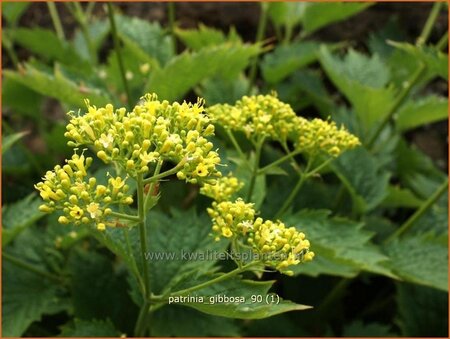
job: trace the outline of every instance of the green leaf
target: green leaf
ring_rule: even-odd
[[[346,3],[334,2],[312,3],[307,3],[303,16],[303,26],[305,33],[311,33],[323,27],[339,21],[341,21],[362,11],[374,4],[368,3]]]
[[[382,168],[382,164],[363,147],[346,152],[333,162],[331,166],[349,191],[353,201],[353,207],[354,211],[361,213],[372,210],[380,204],[384,200],[388,193],[387,189],[390,175]]]
[[[98,20],[94,19],[89,21],[89,24],[87,28],[90,40],[94,51],[98,53],[101,47],[109,32],[110,28],[108,20]],[[95,60],[92,60],[89,50],[88,41],[87,43],[85,37],[83,34],[81,29],[77,29],[74,36],[73,41],[73,45],[79,55],[84,59],[92,63]]]
[[[158,22],[151,22],[134,17],[129,17],[121,15],[116,15],[117,29],[122,39],[124,39],[132,43],[137,46],[149,56],[157,60],[160,65],[164,65],[173,58],[172,46],[172,42],[170,37],[161,27]]]
[[[18,337],[22,336],[29,326],[35,321],[39,321],[44,314],[48,314],[57,313],[60,309],[58,306],[58,287],[50,281],[20,267],[18,267],[4,259],[2,267],[2,333],[3,337]]]
[[[361,271],[366,271],[393,277],[392,273],[382,265],[388,258],[374,245],[369,241],[372,237],[373,233],[363,229],[363,224],[346,219],[340,218],[329,218],[329,212],[322,210],[311,211],[302,211],[296,214],[285,217],[283,221],[289,226],[293,225],[300,231],[305,233],[307,238],[311,244],[311,249],[316,255],[313,261],[300,265],[295,266],[293,269],[296,274],[300,273],[315,276],[322,274],[329,274],[347,277],[354,276]]]
[[[4,71],[4,76],[22,84],[35,91],[43,95],[55,98],[74,107],[83,107],[85,98],[86,99],[98,106],[103,106],[112,101],[109,97],[108,94],[97,88],[89,87],[85,86],[81,80],[77,82],[65,76],[59,67],[56,64],[53,73],[45,72],[27,63],[22,71],[19,72],[7,70]]]
[[[417,284],[436,288],[444,291],[448,291],[448,256],[447,235],[437,237],[431,234],[422,234],[424,235],[406,236],[391,242],[385,247],[386,254],[390,257],[390,261],[384,264],[403,280]]]
[[[9,150],[13,144],[14,144],[26,135],[29,132],[19,132],[17,133],[11,134],[6,136],[2,136],[2,154],[3,154]]]
[[[156,69],[152,72],[148,83],[146,87],[146,91],[152,91],[158,94],[160,98],[165,99],[170,101],[180,99],[194,86],[204,79],[215,76],[219,76],[225,79],[233,79],[248,65],[250,58],[260,53],[260,47],[257,45],[233,45],[225,44],[220,46],[208,47],[193,53],[185,52],[173,58],[166,64],[164,68]]]
[[[220,337],[241,337],[239,328],[234,320],[230,319],[226,319],[209,315],[190,308],[175,305],[171,305],[162,308],[155,313],[152,319],[152,335],[160,337]],[[168,326],[168,324],[176,324],[176,326]]]
[[[383,63],[377,55],[375,55],[369,58],[353,50],[349,51],[345,58],[341,60],[333,56],[326,47],[321,47],[320,54],[320,60],[323,67],[328,76],[335,85],[347,98],[351,103],[363,127],[368,130],[378,123],[388,114],[394,103],[396,92],[392,86],[385,87],[390,79],[389,69]]]
[[[398,112],[396,118],[396,127],[401,131],[405,131],[416,128],[422,125],[444,120],[448,118],[448,100],[447,98],[431,95],[415,101],[409,100]]]
[[[25,198],[11,205],[4,205],[2,208],[2,245],[4,246],[10,242],[25,229],[44,216],[44,214],[37,209],[42,203],[42,201],[34,192]]]
[[[31,2],[2,2],[1,7],[2,5],[2,16],[5,18],[9,25],[14,26],[15,26],[17,22],[29,6]]]
[[[261,65],[262,73],[265,80],[270,83],[276,83],[281,81],[296,70],[304,67],[316,61],[319,55],[319,43],[312,41],[303,41],[301,42],[294,43],[287,45],[280,45],[275,48],[273,52],[265,55]],[[330,47],[331,50],[339,46]]]
[[[434,289],[416,285],[401,283],[397,283],[397,294],[396,299],[398,307],[398,312],[399,318],[397,322],[402,331],[402,335],[406,337],[447,337],[448,335],[448,303],[448,294]]]
[[[228,37],[221,31],[204,25],[200,23],[198,29],[185,29],[175,28],[175,34],[183,43],[187,47],[192,50],[197,51],[202,49],[206,47],[218,45],[223,44],[227,42],[236,43],[240,43],[241,41],[234,28],[231,28]]]
[[[204,214],[199,217],[193,209],[186,211],[171,210],[171,216],[155,211],[150,211],[147,218],[149,252],[147,254],[152,290],[157,294],[170,289],[186,277],[192,274],[198,274],[203,271],[211,270],[216,263],[217,258],[210,254],[223,252],[228,245],[226,241],[216,242],[211,235],[211,220]]]
[[[25,28],[20,28],[6,31],[11,40],[48,61],[58,61],[64,64],[76,66],[79,70],[82,69],[86,71],[91,71],[91,68],[88,63],[81,59],[78,53],[68,42],[60,40],[53,31],[46,29],[36,27],[31,29]]]
[[[345,326],[344,331],[343,329],[342,337],[395,337],[399,335],[392,333],[391,326],[384,324],[373,322],[366,324],[359,320],[356,320]]]
[[[6,107],[17,113],[25,115],[34,119],[41,119],[40,111],[37,107],[41,107],[42,100],[42,96],[20,83],[11,79],[5,77],[2,84],[2,104]],[[16,99],[20,96],[20,100]]]
[[[218,77],[209,78],[204,80],[201,84],[196,90],[196,93],[203,98],[204,98],[208,106],[211,106],[215,104],[223,104],[227,103],[229,104],[233,104],[247,94],[247,90],[249,86],[249,80],[242,74],[234,79],[221,79]]]
[[[408,43],[404,43],[389,41],[389,44],[397,48],[406,52],[411,55],[418,60],[422,61],[427,67],[427,71],[429,72],[431,76],[439,76],[448,81],[448,55],[439,51],[435,46],[416,46]]]
[[[305,310],[312,307],[293,303],[290,301],[286,301],[276,295],[267,294],[274,281],[259,282],[237,279],[231,279],[223,282],[211,285],[208,287],[200,290],[195,293],[198,297],[203,297],[203,301],[197,299],[198,302],[185,302],[181,304],[191,307],[208,314],[231,318],[246,319],[260,319],[269,317],[278,314],[290,311]],[[218,299],[222,296],[223,300]]]
[[[304,16],[305,8],[310,4],[303,2],[267,2],[267,8],[262,9],[267,11],[268,15],[276,26],[280,26],[283,25],[289,27],[293,27],[301,22]]]
[[[62,331],[60,335],[62,337],[120,337],[121,333],[114,327],[113,323],[109,320],[87,320],[75,319],[73,324],[63,326]]]
[[[384,200],[383,199],[382,205],[387,207],[394,208],[404,207],[409,208],[418,208],[424,201],[416,196],[413,192],[408,189],[403,188],[396,186],[391,186],[391,184],[388,188],[388,194]]]

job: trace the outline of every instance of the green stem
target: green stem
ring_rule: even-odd
[[[385,117],[379,125],[376,131],[372,135],[367,144],[368,148],[371,148],[385,127],[389,122],[393,116],[409,94],[412,89],[416,84],[424,73],[426,66],[423,64],[421,64],[416,71],[406,83],[406,86],[404,87]]]
[[[338,299],[342,296],[351,281],[350,279],[341,279],[341,281],[335,285],[333,289],[328,294],[317,309],[317,311],[316,311],[318,315],[323,316],[325,311]]]
[[[239,155],[242,159],[246,159],[246,157],[240,146],[235,137],[232,131],[228,129],[226,129],[226,132],[232,143],[234,147],[238,153]]]
[[[172,41],[172,46],[174,55],[176,54],[177,48],[175,32],[175,3],[173,2],[169,2],[167,3],[168,7],[168,13],[169,29]]]
[[[62,26],[61,21],[54,2],[47,2],[47,4],[52,21],[54,27],[59,40],[64,41],[65,39],[65,35]]]
[[[2,254],[2,258],[5,259],[18,267],[29,271],[40,276],[51,280],[55,282],[60,283],[62,282],[62,278],[41,270],[28,263],[17,258],[4,252]]]
[[[141,253],[143,265],[143,271],[144,289],[145,299],[150,295],[150,286],[148,268],[146,257],[146,253],[148,252],[147,247],[146,221],[146,216],[144,208],[144,186],[142,174],[139,174],[137,178],[137,189],[138,207],[139,223],[140,241]]]
[[[416,45],[421,46],[425,44],[429,37],[431,33],[431,31],[436,21],[440,11],[443,4],[443,2],[435,2],[432,8],[425,24],[421,33],[416,42]]]
[[[132,109],[131,94],[125,72],[125,70],[120,47],[120,43],[115,22],[113,8],[110,2],[108,2],[108,11],[109,19],[111,27],[111,32],[113,37],[114,45],[116,53],[120,72],[123,84],[127,97],[128,109],[130,110]]]
[[[109,215],[114,217],[131,221],[137,222],[141,221],[140,220],[139,216],[130,215],[122,213],[112,211]]]
[[[266,29],[268,18],[267,10],[264,8],[264,4],[261,4],[261,13],[259,19],[257,30],[256,39],[255,44],[260,44],[264,38],[264,34]],[[254,57],[252,60],[251,66],[249,74],[249,83],[247,91],[249,95],[256,79],[257,68],[258,62],[258,57]]]
[[[168,296],[174,297],[172,296],[181,296],[204,288],[219,282],[223,281],[232,277],[247,270],[251,267],[259,263],[260,262],[251,262],[251,263],[235,269],[227,273],[225,273],[213,279],[195,286],[178,291],[172,293]],[[151,300],[156,302],[160,301],[164,301],[167,297],[163,296],[153,296]]]
[[[256,181],[256,179],[258,175],[259,164],[260,160],[262,147],[264,143],[265,137],[261,137],[256,146],[256,151],[255,156],[252,173],[250,181],[249,189],[247,195],[247,201],[250,202],[252,197]]]
[[[312,173],[308,173],[310,167],[312,163],[312,158],[310,158],[307,164],[305,169],[300,175],[299,181],[298,181],[296,185],[287,198],[282,206],[275,215],[275,219],[280,218],[287,209],[291,204],[306,180]]]
[[[134,331],[135,337],[144,337],[145,335],[145,328],[147,324],[147,316],[149,309],[150,304],[146,299],[141,307],[137,321],[135,325]]]
[[[84,13],[80,4],[76,2],[71,3],[66,4],[80,26],[83,36],[87,44],[90,56],[94,64],[98,63],[97,62],[97,56],[95,50],[95,48],[90,35],[89,30],[87,23],[87,19]],[[72,4],[73,8],[70,6]]]
[[[408,231],[419,218],[423,216],[423,215],[448,189],[448,177],[439,187],[416,211],[413,215],[409,218],[391,235],[385,240],[385,243],[388,243],[395,239],[399,237],[404,233]]]
[[[440,39],[436,45],[436,48],[440,51],[442,51],[447,47],[448,43],[448,30]]]
[[[143,183],[146,184],[158,181],[159,180],[170,175],[172,175],[176,173],[184,167],[184,165],[186,162],[187,161],[183,160],[171,169],[166,171],[152,176],[143,180]]]
[[[288,160],[301,153],[302,153],[302,150],[298,150],[291,152],[282,157],[275,161],[258,170],[258,174],[262,174],[266,172],[273,167],[274,167]]]
[[[284,39],[283,43],[286,45],[289,44],[290,41],[292,37],[293,27],[292,25],[287,25],[286,27]]]

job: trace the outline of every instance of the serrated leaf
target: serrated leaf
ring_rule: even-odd
[[[68,42],[60,40],[53,31],[46,29],[36,27],[31,29],[27,28],[19,28],[3,32],[6,34],[16,43],[29,50],[33,53],[38,55],[45,60],[52,61],[58,61],[64,64],[76,66],[79,70],[90,71],[91,69],[88,63],[83,60],[78,53]]]
[[[34,321],[39,321],[44,314],[49,314],[58,312],[58,286],[46,279],[22,268],[16,266],[4,259],[3,258],[2,273],[2,333],[3,337],[20,337]]]
[[[281,45],[276,47],[273,52],[265,55],[261,65],[262,73],[265,80],[270,83],[276,83],[281,81],[296,70],[306,66],[316,61],[319,55],[319,43],[312,41],[300,42],[294,43],[287,45]]]
[[[410,100],[400,109],[396,115],[396,126],[401,132],[419,127],[419,126],[443,120],[448,118],[448,98],[433,96],[424,97],[418,100]]]
[[[2,2],[1,7],[2,5],[2,16],[5,18],[9,25],[14,26],[15,26],[17,22],[29,6],[31,2]]]
[[[430,234],[417,235],[405,236],[399,239],[392,241],[385,246],[385,251],[390,259],[385,265],[401,278],[406,281],[443,290],[448,292],[448,256],[447,235],[437,237]]]
[[[219,45],[227,42],[236,43],[240,43],[241,41],[234,28],[231,28],[227,37],[224,32],[211,27],[208,27],[200,23],[198,29],[185,29],[175,28],[175,34],[183,43],[187,47],[192,50],[197,51],[203,48],[211,46]]]
[[[115,15],[117,25],[117,29],[121,37],[132,42],[148,55],[158,61],[160,65],[165,65],[173,56],[171,37],[165,32],[157,22],[151,22],[134,17],[130,17],[121,15]]]
[[[121,333],[114,327],[113,323],[109,320],[87,320],[75,319],[73,324],[63,326],[62,331],[60,335],[62,337],[120,337]]]
[[[384,200],[383,199],[382,205],[387,207],[394,208],[404,207],[411,208],[416,208],[420,206],[424,201],[416,196],[413,192],[408,189],[403,188],[396,186],[388,186],[388,194]]]
[[[303,17],[303,22],[302,20],[303,27],[306,33],[311,33],[323,27],[339,21],[341,21],[362,11],[374,4],[368,3],[346,3],[334,2],[312,3],[313,2],[307,4]]]
[[[2,208],[2,245],[4,246],[10,242],[25,229],[44,216],[44,214],[37,209],[42,204],[42,200],[34,193],[29,195],[25,198],[11,205],[4,205]]]
[[[338,218],[328,218],[329,212],[322,210],[314,211],[302,211],[296,214],[286,217],[283,221],[288,225],[293,225],[300,231],[305,233],[307,238],[311,244],[311,249],[316,255],[313,261],[293,267],[294,272],[316,276],[319,274],[331,274],[340,276],[349,277],[356,275],[360,271],[366,271],[393,277],[392,273],[382,265],[388,258],[374,245],[370,241],[373,234],[363,229],[363,224],[346,219]]]
[[[170,101],[180,99],[194,86],[203,80],[210,77],[217,76],[227,79],[233,79],[248,65],[250,58],[260,53],[260,47],[257,45],[234,45],[224,44],[224,45],[209,47],[193,53],[185,52],[173,58],[166,64],[164,68],[156,69],[151,73],[149,81],[146,87],[146,91],[151,91],[157,93],[159,97]]]
[[[99,89],[85,86],[81,80],[78,83],[67,77],[61,72],[60,68],[55,66],[54,73],[45,72],[27,63],[22,71],[17,72],[8,70],[4,70],[4,76],[18,82],[43,95],[52,97],[75,107],[83,107],[85,98],[98,106],[102,106],[112,102],[108,94]]]
[[[1,146],[2,150],[2,154],[3,154],[9,150],[12,146],[13,145],[27,134],[29,133],[27,132],[19,132],[17,133],[11,134],[6,136],[2,136],[2,142]]]
[[[241,336],[239,326],[231,319],[226,319],[209,315],[190,308],[175,305],[171,305],[162,308],[155,313],[152,319],[152,335],[160,337],[237,337]],[[176,324],[176,326],[167,326],[167,324]]]
[[[259,282],[237,279],[231,279],[223,282],[211,285],[209,287],[199,290],[195,294],[204,298],[203,301],[182,303],[183,305],[191,307],[203,312],[209,314],[231,318],[246,319],[261,319],[285,312],[299,310],[305,310],[312,307],[293,303],[290,301],[286,301],[280,298],[280,301],[274,294],[272,302],[272,296],[267,294],[274,281]],[[217,301],[219,296],[231,298],[229,300]],[[262,301],[256,299],[252,301],[252,296],[256,297],[260,296]]]
[[[296,25],[301,22],[304,16],[305,8],[310,4],[303,2],[267,2],[267,8],[263,8],[263,10],[266,10],[269,16],[275,25],[279,26],[283,25],[285,26],[292,27]]]
[[[423,62],[427,67],[427,71],[433,76],[438,75],[448,81],[448,55],[439,51],[436,47],[432,46],[416,46],[408,43],[400,42],[389,41],[389,44],[410,54],[415,58]]]
[[[387,189],[390,175],[382,167],[379,161],[363,148],[361,147],[348,151],[342,155],[330,165],[349,191],[353,201],[353,209],[360,213],[366,212],[372,210],[382,202],[388,194]]]
[[[249,85],[249,80],[242,74],[234,79],[220,79],[219,77],[209,78],[202,81],[200,86],[196,89],[196,93],[204,99],[208,106],[211,106],[215,104],[223,104],[227,103],[229,104],[233,104],[247,94],[247,92]]]
[[[375,125],[387,115],[394,103],[396,92],[392,86],[385,87],[388,82],[390,77],[389,70],[376,55],[369,58],[353,50],[349,51],[345,58],[341,60],[332,55],[326,47],[321,47],[320,54],[320,61],[325,71],[330,79],[347,98],[352,104],[361,124],[367,131]]]
[[[402,335],[406,337],[448,337],[448,295],[444,292],[422,286],[402,283],[396,283],[397,291],[396,299],[398,307],[398,317],[397,322],[402,331]]]

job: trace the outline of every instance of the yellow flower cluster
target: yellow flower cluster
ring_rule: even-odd
[[[300,117],[297,117],[297,122],[295,125],[293,136],[294,144],[295,148],[302,150],[306,153],[313,155],[321,153],[335,157],[339,156],[342,152],[360,145],[360,142],[358,138],[347,131],[344,127],[338,128],[334,122],[330,121],[326,121],[319,119],[314,119],[310,121]]]
[[[232,106],[227,104],[218,104],[210,107],[207,111],[213,121],[218,123],[228,129],[244,132],[248,138],[256,140],[258,137],[264,136],[282,142],[286,141],[287,137],[294,127],[296,114],[288,104],[282,102],[274,95],[258,95],[256,96],[244,96]]]
[[[207,183],[202,186],[200,190],[200,193],[209,197],[219,202],[228,200],[237,192],[243,187],[243,183],[235,177],[229,174],[228,176],[217,179],[215,183],[210,183],[212,184]]]
[[[92,161],[90,157],[85,158],[84,155],[74,154],[70,160],[66,160],[67,164],[62,167],[58,165],[51,171],[47,171],[41,182],[35,185],[45,203],[38,208],[43,212],[50,213],[56,210],[61,210],[64,214],[57,220],[62,224],[66,224],[71,223],[76,225],[94,223],[99,230],[104,230],[106,226],[113,226],[114,224],[107,220],[112,211],[109,207],[112,204],[118,204],[129,205],[134,201],[131,196],[126,194],[128,187],[123,179],[119,177],[115,178],[109,178],[107,186],[103,185],[97,185],[96,180],[93,176],[87,179],[87,170]]]
[[[220,241],[220,237],[231,238],[233,237],[238,240],[251,247],[252,251],[257,254],[263,264],[290,276],[294,273],[287,268],[301,263],[312,260],[315,253],[309,250],[310,246],[309,241],[305,239],[305,234],[301,232],[297,231],[295,227],[291,227],[287,228],[282,222],[278,221],[274,222],[269,220],[264,221],[262,218],[255,218],[256,211],[253,208],[253,204],[245,203],[242,199],[238,199],[234,202],[226,201],[213,203],[211,208],[207,210],[212,220],[213,224],[212,228],[215,234],[215,239]]]
[[[77,116],[72,112],[65,136],[70,139],[69,146],[89,145],[94,146],[98,157],[106,163],[114,161],[120,164],[133,177],[140,173],[144,174],[148,172],[151,165],[159,161],[174,161],[179,167],[177,178],[194,183],[203,180],[221,176],[216,169],[216,165],[221,162],[218,153],[213,150],[213,144],[205,138],[214,134],[214,126],[209,123],[209,118],[203,113],[203,101],[199,100],[194,104],[183,102],[182,104],[175,102],[171,104],[167,101],[159,101],[156,95],[150,94],[142,98],[141,102],[130,113],[123,108],[115,110],[110,103],[103,108],[97,108],[88,104],[88,110],[86,114]]]

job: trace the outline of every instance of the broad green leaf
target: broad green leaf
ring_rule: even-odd
[[[88,27],[87,27],[90,40],[95,53],[98,53],[102,45],[108,34],[110,29],[108,20],[90,20]],[[83,34],[81,29],[77,29],[74,36],[73,41],[73,45],[79,55],[86,60],[90,61],[92,63],[94,62],[90,54],[88,43],[85,38]]]
[[[307,4],[304,12],[302,24],[306,33],[311,33],[323,27],[339,21],[341,21],[362,11],[374,4],[370,3],[362,3],[320,2],[315,3],[311,2]]]
[[[134,17],[129,17],[121,15],[116,15],[117,29],[121,37],[132,42],[148,55],[158,61],[160,65],[165,65],[173,56],[173,50],[171,38],[161,27],[158,22],[151,22]]]
[[[341,337],[395,337],[399,335],[393,333],[392,326],[380,323],[372,322],[368,323],[364,323],[360,320],[356,320],[345,326]]]
[[[207,78],[217,76],[226,79],[233,79],[248,65],[250,58],[260,53],[260,47],[257,45],[233,45],[226,44],[222,45],[209,47],[193,53],[185,52],[173,58],[162,69],[156,69],[151,73],[149,81],[146,87],[146,91],[151,91],[157,93],[159,97],[170,101],[182,98],[190,89],[201,81]]]
[[[262,10],[266,10],[268,15],[276,26],[282,26],[293,27],[301,22],[304,16],[305,8],[310,4],[303,2],[267,2],[267,7],[263,7]]]
[[[432,95],[414,101],[412,100],[407,102],[398,112],[396,116],[396,126],[401,131],[405,131],[416,128],[422,125],[444,120],[448,118],[448,99],[446,98]]]
[[[120,331],[127,333],[131,333],[138,314],[138,309],[131,299],[127,291],[128,285],[126,278],[126,271],[117,269],[109,258],[102,253],[80,249],[72,252],[68,263],[69,271],[71,276],[70,285],[73,307],[73,311],[76,318],[87,320],[91,320],[95,319],[102,320],[110,319]]]
[[[20,132],[12,134],[6,136],[2,136],[2,144],[1,146],[2,150],[2,154],[3,154],[9,150],[12,146],[13,145],[26,135],[29,132]]]
[[[60,335],[62,337],[120,337],[121,333],[115,328],[113,323],[109,320],[87,320],[75,319],[73,324],[63,326],[62,331]]]
[[[363,224],[346,219],[340,218],[329,218],[329,212],[322,210],[309,211],[302,211],[296,214],[285,217],[283,220],[288,226],[294,226],[300,231],[305,233],[307,238],[311,244],[311,249],[316,255],[313,261],[293,267],[294,272],[315,276],[322,274],[330,274],[347,277],[355,276],[359,271],[366,271],[393,277],[392,273],[382,265],[388,258],[374,245],[369,241],[372,237],[373,233],[363,229]]]
[[[335,160],[331,165],[337,175],[341,180],[349,191],[353,201],[353,207],[354,211],[361,213],[372,210],[380,204],[384,200],[388,193],[387,189],[389,180],[390,174],[383,169],[379,161],[366,150],[362,146],[356,149],[348,151]]]
[[[25,115],[34,119],[41,119],[40,112],[38,108],[40,107],[43,99],[41,95],[20,83],[9,78],[4,78],[2,85],[2,103],[6,109],[10,109],[16,113]],[[20,97],[20,101],[16,99]]]
[[[223,103],[233,104],[247,94],[247,91],[249,87],[249,80],[242,74],[234,79],[221,79],[217,77],[205,79],[201,84],[196,90],[196,92],[200,97],[204,98],[208,106],[211,106],[215,104],[225,104]]]
[[[400,24],[398,17],[394,16],[389,18],[387,23],[379,30],[370,34],[366,44],[372,54],[377,54],[385,60],[389,58],[395,50],[393,46],[392,46],[387,43],[388,40],[400,41],[404,41],[408,39],[404,26]]]
[[[431,288],[411,284],[401,283],[396,283],[397,293],[396,298],[398,310],[398,317],[397,322],[402,331],[402,335],[406,337],[448,337],[448,294]]]
[[[31,2],[5,2],[7,1],[1,3],[2,9],[2,16],[5,18],[9,25],[14,26],[15,26],[17,22],[29,6]]]
[[[221,317],[217,317],[206,314],[193,309],[175,305],[170,305],[162,308],[155,313],[152,319],[152,335],[160,337],[241,337],[240,330],[237,324],[234,320]],[[176,324],[176,326],[168,326],[168,324]]]
[[[77,66],[76,67],[81,70],[90,71],[91,69],[89,65],[82,59],[78,53],[68,42],[60,40],[53,31],[46,29],[36,27],[32,29],[26,28],[20,28],[3,32],[6,34],[16,43],[29,50],[33,53],[38,55],[44,59],[50,61],[58,61],[64,64]]]
[[[312,41],[304,41],[295,43],[287,45],[281,45],[276,47],[273,52],[265,55],[261,65],[263,77],[268,83],[276,83],[281,81],[296,70],[306,66],[316,61],[319,55],[319,43]]]
[[[186,47],[192,50],[197,51],[202,49],[206,47],[218,45],[223,44],[227,42],[236,43],[240,43],[241,41],[234,28],[231,28],[227,37],[224,32],[204,25],[200,23],[198,29],[184,29],[176,28],[175,31],[176,36],[181,40]]]
[[[4,205],[2,208],[2,245],[4,246],[10,242],[25,229],[44,216],[44,214],[37,209],[42,204],[42,200],[34,193],[29,195],[25,198],[11,205]]]
[[[147,262],[149,266],[151,286],[155,294],[168,290],[191,274],[197,275],[204,271],[212,270],[217,260],[214,254],[223,252],[228,245],[226,241],[216,242],[211,235],[211,220],[205,215],[198,216],[193,209],[187,211],[182,211],[172,210],[170,216],[154,211],[150,211],[147,218],[149,252],[147,254]]]
[[[367,131],[375,125],[387,115],[394,103],[396,92],[392,86],[385,87],[389,80],[390,76],[388,68],[383,63],[377,55],[369,58],[351,49],[343,60],[332,55],[326,47],[321,47],[320,54],[320,60],[323,67],[328,76],[335,85],[347,98],[351,103],[362,125]]]
[[[17,72],[9,70],[4,70],[4,76],[22,84],[35,91],[43,95],[52,97],[70,105],[77,107],[84,107],[84,100],[88,99],[97,106],[103,106],[112,101],[106,93],[100,89],[86,86],[81,80],[77,82],[65,76],[59,67],[55,66],[53,73],[45,72],[27,63],[22,71]]]
[[[384,264],[403,280],[408,282],[436,288],[441,290],[448,291],[448,256],[447,235],[437,237],[430,234],[417,235],[405,236],[391,242],[385,246],[385,251],[391,260]]]
[[[388,194],[382,203],[383,206],[391,208],[407,207],[408,208],[416,208],[420,206],[424,201],[416,196],[413,192],[408,189],[403,188],[396,186],[391,186],[391,184],[388,188]]]
[[[223,282],[211,285],[209,287],[199,290],[195,294],[199,297],[203,297],[203,302],[197,299],[198,302],[185,302],[181,304],[191,307],[208,314],[231,318],[246,319],[260,319],[269,317],[278,314],[290,311],[305,310],[312,307],[293,303],[293,302],[284,300],[276,295],[269,295],[268,292],[274,281],[259,282],[247,280],[235,279],[231,279]],[[260,295],[261,301],[257,299],[252,299],[252,296],[258,298]],[[229,299],[219,300],[220,297]]]
[[[2,337],[18,337],[22,336],[30,325],[35,321],[39,321],[44,314],[50,314],[57,313],[60,309],[59,305],[58,292],[59,288],[51,281],[41,276],[17,266],[3,258],[2,271]]]
[[[439,51],[436,47],[432,46],[420,46],[420,47],[407,43],[403,43],[390,41],[389,44],[410,54],[415,58],[423,62],[427,67],[429,73],[434,76],[439,76],[447,80],[448,80],[448,55]]]

